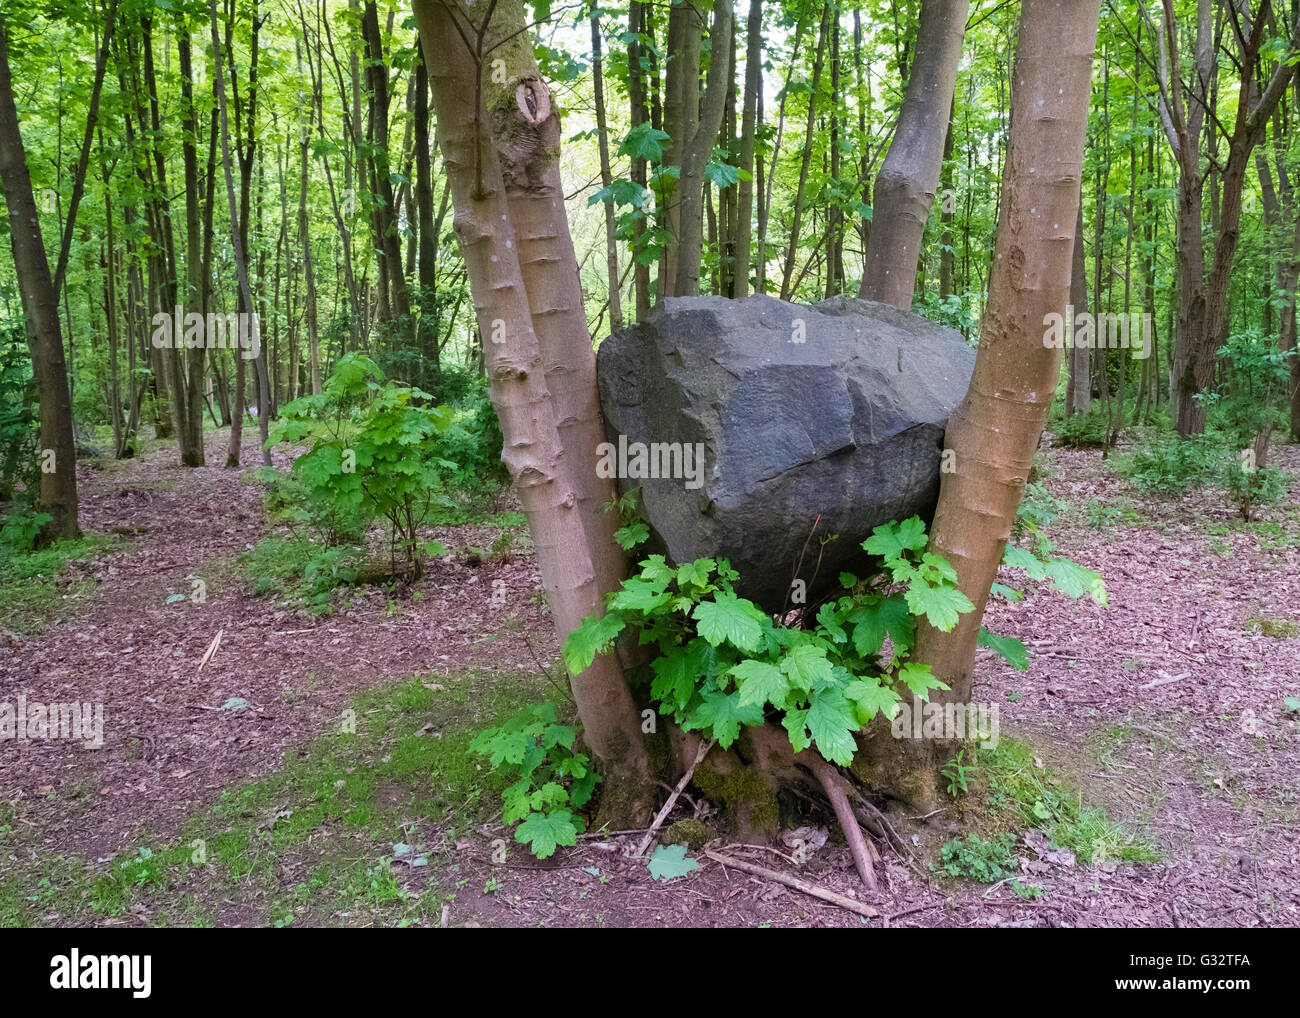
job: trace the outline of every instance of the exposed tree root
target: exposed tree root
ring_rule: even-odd
[[[856,777],[842,772],[811,748],[796,754],[784,729],[771,725],[746,729],[739,741],[727,750],[707,747],[698,736],[675,729],[669,734],[678,773],[684,775],[658,819],[661,824],[674,800],[692,779],[705,795],[722,810],[735,835],[744,841],[773,842],[781,829],[782,813],[790,813],[790,799],[799,799],[823,809],[828,802],[847,842],[856,870],[867,889],[874,892],[878,886],[876,866],[881,856],[865,833],[854,808],[855,802],[864,806],[863,821],[884,845],[893,845],[911,865],[909,847],[856,785]]]
[[[878,887],[870,852],[844,788],[844,780],[837,770],[820,755],[810,750],[805,750],[796,755],[795,759],[809,768],[818,780],[830,802],[844,834],[859,875],[868,889],[874,892]]]

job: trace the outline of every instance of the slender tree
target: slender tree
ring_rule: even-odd
[[[43,538],[72,538],[80,534],[72,406],[58,312],[58,296],[49,267],[15,104],[9,62],[8,30],[4,13],[0,9],[0,179],[9,216],[11,248],[23,309],[27,317],[26,333],[39,391],[41,476],[37,509],[51,517],[43,530]]]
[[[859,295],[904,309],[911,308],[923,236],[942,171],[949,112],[952,107],[969,0],[922,0],[916,46],[906,93],[889,152],[875,181],[873,215]]]

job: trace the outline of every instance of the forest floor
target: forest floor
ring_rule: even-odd
[[[1032,653],[1026,672],[981,649],[974,697],[999,707],[1001,747],[978,758],[969,791],[935,815],[894,820],[917,848],[916,862],[886,850],[880,891],[867,895],[835,835],[800,866],[772,848],[713,847],[858,898],[876,914],[868,919],[692,852],[699,868],[673,881],[654,881],[631,836],[586,837],[541,863],[514,844],[501,822],[500,779],[467,750],[475,732],[553,691],[547,671],[557,653],[525,537],[503,555],[484,552],[504,533],[523,534],[522,517],[509,509],[447,514],[433,532],[451,550],[414,586],[350,588],[334,613],[316,617],[275,594],[254,595],[247,553],[268,535],[263,487],[246,471],[178,468],[173,444],[151,441],[136,460],[79,463],[85,540],[71,558],[4,590],[0,627],[0,701],[103,703],[103,746],[56,740],[0,742],[0,925],[1007,926],[1300,926],[1300,711],[1300,586],[1300,446],[1278,447],[1274,460],[1294,477],[1287,499],[1244,523],[1212,487],[1171,502],[1140,497],[1095,450],[1045,452],[1046,488],[1067,507],[1045,531],[1061,552],[1104,576],[1109,608],[1042,589],[1015,603],[994,599],[985,622],[993,632],[1022,639]],[[224,462],[226,432],[209,433],[208,462]],[[255,432],[243,448],[244,463],[258,462]],[[949,862],[960,878],[936,867],[940,843]]]

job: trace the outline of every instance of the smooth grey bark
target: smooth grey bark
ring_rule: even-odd
[[[905,97],[890,150],[875,181],[873,215],[859,296],[885,302],[905,310],[911,307],[922,240],[941,173],[948,120],[962,48],[969,0],[922,0],[916,47]]]

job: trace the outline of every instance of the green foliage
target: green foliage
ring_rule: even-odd
[[[975,833],[951,840],[941,847],[939,869],[951,877],[966,878],[982,883],[994,883],[1015,872],[1016,864],[1011,852],[1016,840],[1015,834],[1004,832],[987,841]]]
[[[58,540],[38,548],[31,542],[32,528],[41,517],[25,515],[5,523],[6,536],[0,543],[0,588],[3,592],[3,610],[0,614],[0,627],[19,635],[37,634],[76,605],[77,599],[90,593],[95,588],[95,582],[84,575],[86,571],[72,568],[77,564],[87,562],[122,545],[118,539],[97,535],[86,535],[74,540]]]
[[[1062,513],[1066,511],[1066,505],[1050,493],[1042,484],[1031,482],[1026,485],[1012,530],[1013,538],[1017,541],[1022,541],[1027,535],[1036,545],[1040,538],[1041,531],[1047,527]]]
[[[445,380],[452,377],[444,368],[444,396],[455,409],[455,417],[441,438],[441,455],[453,464],[445,480],[450,487],[473,498],[478,498],[495,493],[508,481],[507,473],[501,458],[503,438],[495,409],[492,405],[487,380],[475,377],[464,377],[464,389],[450,393],[445,387]]]
[[[24,504],[30,503],[39,487],[39,435],[31,361],[21,327],[0,328],[0,503],[18,499]]]
[[[1240,512],[1242,519],[1250,519],[1254,506],[1275,505],[1281,501],[1287,490],[1290,477],[1281,469],[1269,466],[1250,468],[1243,461],[1231,460],[1223,467],[1221,478],[1230,502]]]
[[[1085,808],[1080,794],[1071,791],[1051,769],[1044,766],[1027,743],[1003,736],[995,747],[979,751],[979,762],[988,778],[989,804],[1001,823],[1042,830],[1053,847],[1069,847],[1083,864],[1103,861],[1150,860],[1158,857],[1150,842],[1127,831],[1098,808]]]
[[[549,858],[559,845],[573,846],[583,825],[573,811],[588,804],[599,778],[586,754],[572,752],[576,734],[573,727],[558,723],[554,704],[546,702],[526,707],[499,726],[485,730],[471,742],[471,751],[486,756],[493,767],[511,775],[514,779],[504,792],[504,822],[519,824],[514,837],[540,859]]]
[[[997,654],[1018,670],[1027,670],[1029,662],[1029,653],[1023,642],[1016,638],[998,636],[981,627],[977,640],[977,646],[992,648]]]
[[[1222,432],[1234,449],[1247,449],[1258,434],[1275,429],[1284,430],[1288,424],[1285,407],[1290,385],[1290,359],[1297,355],[1280,351],[1275,336],[1265,336],[1255,329],[1232,334],[1217,355],[1233,368],[1230,374],[1225,373],[1225,383],[1213,394],[1209,402],[1209,424]]]
[[[1142,492],[1170,497],[1180,495],[1207,482],[1212,475],[1219,461],[1221,452],[1218,446],[1209,438],[1199,437],[1186,440],[1162,439],[1146,450],[1140,450],[1128,457],[1122,457],[1116,461],[1117,470]]]
[[[610,598],[605,615],[588,617],[563,646],[566,665],[579,674],[627,628],[639,632],[640,642],[656,646],[650,695],[683,729],[699,731],[728,748],[739,736],[742,727],[762,724],[770,712],[779,715],[796,752],[814,745],[826,759],[848,765],[856,748],[852,735],[883,710],[888,715],[905,690],[925,698],[931,688],[945,688],[924,665],[908,660],[918,617],[947,632],[972,605],[956,587],[956,572],[942,559],[926,551],[927,538],[923,522],[916,517],[878,527],[862,546],[879,560],[879,572],[864,580],[847,574],[841,577],[846,593],[822,605],[808,629],[784,628],[733,589],[738,576],[726,560],[700,559],[674,568],[660,555],[650,555]]]
[[[3,525],[0,529],[0,541],[17,551],[30,551],[34,547],[43,527],[54,518],[48,513],[13,511],[7,516]]]
[[[330,515],[384,519],[389,529],[389,552],[393,569],[413,578],[422,572],[422,553],[417,534],[444,483],[444,476],[457,466],[445,457],[439,438],[453,422],[450,409],[427,405],[428,393],[387,381],[371,359],[355,353],[342,356],[320,394],[303,397],[283,408],[283,420],[276,425],[269,442],[307,445],[307,451],[294,461],[293,472],[303,483],[310,506],[323,506]]]
[[[964,763],[964,757],[965,749],[961,749],[955,757],[944,763],[940,769],[941,775],[947,780],[947,793],[955,798],[959,794],[964,794],[968,792],[971,784],[971,774],[977,770],[976,765],[969,765]]]
[[[358,546],[317,544],[307,537],[268,535],[241,556],[245,574],[255,595],[271,595],[290,605],[322,616],[334,610],[334,589],[356,581],[360,565],[364,557],[364,549]]]
[[[1054,444],[1065,448],[1100,448],[1107,445],[1109,421],[1104,406],[1094,405],[1087,414],[1075,414],[1061,419],[1054,427]]]

